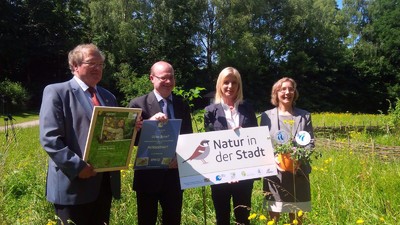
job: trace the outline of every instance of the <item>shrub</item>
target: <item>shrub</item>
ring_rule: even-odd
[[[390,124],[392,127],[398,127],[400,124],[400,99],[398,98],[397,97],[397,101],[394,107],[392,105],[390,101],[389,102],[389,107],[388,111]]]
[[[21,83],[17,82],[10,81],[10,80],[6,78],[5,80],[0,82],[0,97],[2,101],[3,107],[3,111],[5,110],[5,106],[11,107],[19,105],[19,109],[20,107],[25,105],[28,100],[29,100],[30,96],[27,90],[23,87]]]

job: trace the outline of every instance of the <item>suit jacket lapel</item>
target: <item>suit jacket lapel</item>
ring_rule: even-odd
[[[186,109],[185,108],[184,104],[185,105],[187,104],[183,98],[181,97],[175,96],[177,95],[172,95],[172,102],[174,114],[175,119],[180,119],[185,118],[186,112],[182,110]],[[190,113],[192,113],[191,110]],[[189,109],[190,111],[190,106]]]
[[[82,89],[77,82],[73,79],[71,79],[69,83],[71,87],[73,93],[76,99],[81,105],[84,109],[89,120],[91,118],[93,110],[92,107],[88,101],[87,98]]]
[[[104,105],[105,106],[114,106],[110,101],[110,100],[103,90],[103,89],[98,87],[97,89],[98,93],[99,96],[100,94],[102,101],[103,99]]]
[[[162,112],[162,110],[158,101],[157,100],[157,99],[153,91],[152,91],[149,93],[148,100],[147,104],[149,104],[149,107],[150,115],[153,115],[159,112]]]
[[[271,126],[270,130],[274,130],[278,131],[280,127],[279,126],[279,118],[278,107],[276,107],[274,111],[273,109],[271,112]],[[275,121],[272,121],[273,120]]]
[[[216,116],[217,114],[216,118],[218,118],[220,122],[225,129],[229,129],[228,128],[227,122],[224,110],[221,104],[216,104]]]
[[[295,115],[294,121],[295,119],[294,126],[294,130],[293,128],[292,133],[293,137],[295,137],[299,128],[300,124],[302,120],[302,115],[300,115],[297,109],[298,108],[294,108],[294,117]]]
[[[243,104],[239,104],[238,106],[239,118],[239,126],[243,126],[243,122],[246,114],[247,114],[244,107],[243,108]]]

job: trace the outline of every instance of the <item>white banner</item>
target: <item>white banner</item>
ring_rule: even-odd
[[[226,130],[191,134],[179,135],[176,153],[177,153],[178,165],[181,187],[183,189],[209,185],[217,184],[263,177],[277,174],[276,164],[274,159],[273,148],[269,131],[267,126],[242,128],[234,130]]]

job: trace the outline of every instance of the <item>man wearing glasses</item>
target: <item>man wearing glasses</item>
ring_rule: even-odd
[[[82,160],[94,106],[117,106],[116,98],[112,93],[97,85],[102,78],[105,57],[99,49],[94,44],[81,44],[70,51],[68,56],[69,66],[73,76],[71,80],[61,83],[48,85],[44,90],[40,114],[40,143],[49,156],[46,191],[47,200],[54,204],[55,212],[59,219],[59,224],[96,225],[109,224],[112,196],[120,198],[120,171],[95,173],[93,166]]]
[[[176,158],[170,164],[168,169],[157,169],[135,170],[134,175],[133,188],[136,192],[137,199],[138,221],[138,225],[155,225],[157,220],[157,215],[158,203],[160,203],[162,210],[162,224],[171,225],[180,225],[182,204],[183,191],[181,190]],[[136,108],[142,108],[142,119],[164,121],[168,119],[182,119],[180,134],[192,133],[192,126],[189,106],[180,98],[171,94],[175,84],[174,69],[170,64],[164,61],[160,61],[152,65],[149,78],[153,85],[154,90],[146,95],[135,98],[129,103],[129,107]],[[139,140],[140,133],[138,133],[136,141]]]

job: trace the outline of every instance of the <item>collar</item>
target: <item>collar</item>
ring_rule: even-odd
[[[81,87],[84,92],[86,92],[89,87],[87,84],[86,84],[80,79],[76,76],[72,77],[77,81],[78,85]],[[94,88],[96,89],[96,93],[97,91],[97,84]]]
[[[164,98],[154,90],[153,91],[154,93],[158,102],[159,102]],[[170,100],[172,103],[172,95],[173,94],[169,95],[166,99]]]
[[[228,111],[229,110],[230,112],[230,107],[226,104],[224,102],[222,98],[221,101],[221,106],[223,107],[224,111]],[[237,100],[234,104],[234,108],[237,112],[239,103]]]

